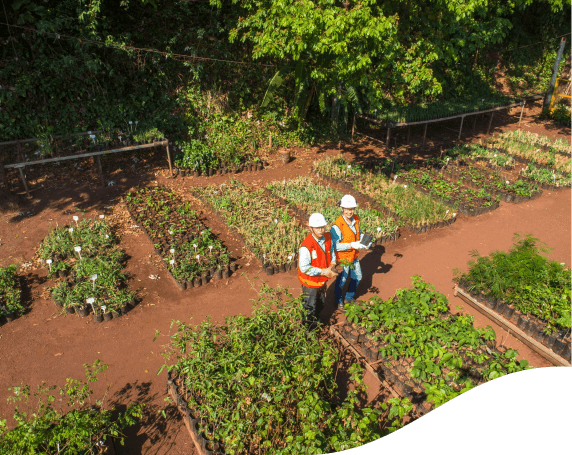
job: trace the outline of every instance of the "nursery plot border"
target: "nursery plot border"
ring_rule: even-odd
[[[189,281],[182,282],[176,279],[175,277],[165,264],[165,270],[180,290],[187,290],[191,288],[203,286],[214,280],[218,280],[223,278],[216,278],[211,275],[204,277],[198,277],[193,280],[189,286]],[[155,244],[145,225],[142,222],[139,227],[146,236],[153,247],[154,253],[158,256],[162,263],[164,263],[164,259],[159,249],[155,248]],[[237,266],[235,261],[229,263],[227,271],[229,275],[226,277],[222,275],[224,279],[229,279],[237,269]],[[130,216],[135,223],[137,223],[137,219],[127,203],[126,202],[126,207]],[[208,228],[197,216],[197,220],[204,229],[208,229]],[[219,240],[218,237],[211,232],[214,239]],[[200,284],[197,283],[198,280]]]
[[[213,441],[206,440],[197,429],[194,420],[191,416],[190,410],[187,405],[181,394],[179,394],[177,385],[175,383],[178,377],[173,377],[170,372],[168,372],[167,385],[167,389],[174,401],[182,417],[183,422],[186,427],[196,449],[199,453],[199,455],[212,455],[225,454],[221,451],[213,451],[206,448],[206,444]]]
[[[434,409],[434,405],[432,403],[425,401],[425,395],[423,391],[409,385],[404,381],[401,380],[401,375],[395,374],[381,364],[381,360],[371,361],[367,352],[363,353],[362,346],[358,343],[353,343],[345,338],[338,328],[344,328],[349,322],[345,322],[330,327],[330,332],[337,340],[340,343],[353,354],[358,362],[369,372],[386,388],[396,397],[403,398],[408,397],[413,405],[412,417],[415,419],[424,415]]]
[[[527,159],[521,155],[517,155],[510,153],[506,148],[494,147],[485,147],[491,151],[495,151],[511,158],[516,162],[520,164],[527,165],[531,163],[536,167],[539,168],[553,171],[554,173],[558,173],[565,176],[567,172],[563,170],[555,168],[555,167],[539,163],[534,160]],[[564,188],[562,187],[556,187],[559,188]]]
[[[312,171],[317,178],[329,183],[333,183],[343,188],[353,192],[368,202],[372,208],[381,212],[388,216],[391,216],[403,223],[406,228],[416,234],[420,234],[430,230],[451,225],[456,221],[456,216],[448,220],[445,220],[434,223],[429,223],[416,227],[385,206],[381,206],[377,201],[368,195],[355,189],[351,183],[348,183],[340,179],[333,178],[323,175],[313,168]],[[393,239],[388,240],[388,242],[396,240],[400,235],[399,230],[396,235],[398,236]],[[417,187],[416,191],[420,191]]]
[[[166,146],[167,159],[169,166],[170,174],[173,175],[172,162],[169,146],[169,140],[167,139],[161,141],[157,141],[147,144],[129,146],[108,150],[99,150],[101,151],[52,158],[9,164],[4,165],[0,156],[0,180],[8,189],[8,181],[5,175],[4,169],[8,169],[13,168],[18,170],[26,192],[29,198],[30,193],[23,169],[27,166],[42,164],[52,163],[70,160],[94,157],[96,161],[98,171],[102,185],[104,185],[104,179],[100,156],[105,155],[143,149],[154,148],[161,146]]]
[[[542,329],[542,322],[531,314],[525,317],[517,310],[504,304],[502,313],[495,311],[498,305],[496,302],[494,308],[489,305],[489,307],[472,297],[470,293],[461,286],[456,285],[454,291],[454,295],[473,307],[490,320],[496,323],[509,332],[509,334],[525,344],[554,365],[559,366],[570,366],[571,362],[553,351],[550,347],[545,345],[544,342],[548,337],[544,336]],[[565,339],[560,342],[565,343],[570,344]],[[550,345],[554,345],[554,339]]]

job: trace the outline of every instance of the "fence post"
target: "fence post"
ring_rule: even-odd
[[[462,139],[461,138],[463,124],[464,120],[464,116],[461,117],[461,122],[458,136],[458,140]]]
[[[560,46],[554,66],[553,72],[549,87],[547,92],[547,96],[544,103],[544,106],[547,107],[549,106],[552,98],[559,66],[563,53],[564,48],[566,43],[566,38],[561,38]]]
[[[169,167],[171,178],[173,175],[172,163],[168,139],[167,141],[166,150]],[[270,137],[271,139],[271,136]]]
[[[491,115],[488,128],[487,131],[487,136],[490,132],[490,130],[492,123],[494,115],[494,111],[490,113],[492,114]]]
[[[425,123],[424,128],[423,141],[422,148],[425,149],[426,140],[427,126],[429,124]]]
[[[25,176],[23,171],[23,167],[25,166],[19,166],[18,169],[24,186],[27,196],[27,198],[31,198]]]
[[[386,148],[389,148],[390,139],[391,135],[391,127],[389,124],[388,127],[386,139]]]
[[[527,100],[523,100],[522,103],[521,111],[518,124],[520,125],[522,118],[525,105],[526,101]]]

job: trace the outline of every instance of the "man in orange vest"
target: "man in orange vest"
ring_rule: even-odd
[[[342,213],[338,219],[334,222],[330,232],[336,256],[336,260],[338,264],[343,266],[343,271],[338,275],[335,285],[335,299],[339,309],[344,311],[344,302],[343,289],[348,277],[350,281],[348,290],[345,297],[347,303],[353,302],[358,284],[362,277],[361,267],[358,259],[359,253],[358,249],[365,249],[368,247],[360,243],[362,237],[359,224],[359,217],[355,214],[355,210],[357,203],[354,197],[350,195],[344,195],[339,204],[342,209]]]
[[[299,263],[298,278],[301,283],[304,301],[304,308],[308,314],[306,324],[311,329],[316,328],[319,315],[325,304],[326,282],[338,274],[332,270],[336,263],[332,240],[329,233],[325,233],[327,222],[323,215],[319,213],[313,213],[309,219],[310,233],[302,243],[299,252]]]

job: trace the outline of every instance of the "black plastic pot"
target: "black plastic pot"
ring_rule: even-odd
[[[71,307],[66,307],[65,310],[67,314],[73,314],[75,312],[74,307],[73,307],[69,306]]]
[[[200,287],[202,283],[202,281],[200,277],[198,277],[193,280],[194,287]]]
[[[120,307],[120,311],[122,315],[124,315],[128,312],[128,308],[127,304],[124,304],[124,305]]]
[[[236,262],[232,262],[229,267],[231,272],[235,272],[237,270],[237,266]]]
[[[105,321],[109,321],[112,320],[113,316],[112,312],[106,312],[105,314],[104,312],[103,318]]]
[[[68,274],[67,270],[59,270],[58,273],[59,277],[63,279],[64,278],[66,278]]]
[[[89,313],[89,308],[85,307],[77,307],[76,311],[79,316],[83,317],[87,317]]]
[[[99,323],[101,323],[103,320],[103,315],[98,313],[99,314],[93,314],[94,322]]]
[[[274,268],[271,266],[267,266],[265,270],[266,274],[270,276],[272,276],[274,273]]]
[[[228,269],[226,269],[222,271],[222,279],[228,279],[230,277],[230,273]]]
[[[214,278],[217,279],[222,279],[223,275],[222,277],[222,270],[216,270],[214,274]]]
[[[208,282],[208,277],[206,276],[202,276],[201,279],[201,285],[206,285]]]

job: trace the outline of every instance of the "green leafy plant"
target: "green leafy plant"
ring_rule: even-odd
[[[121,430],[127,427],[135,425],[142,414],[143,404],[129,404],[125,411],[116,414],[113,409],[105,409],[104,404],[105,396],[97,400],[91,400],[92,390],[90,384],[96,381],[99,373],[106,370],[108,366],[97,360],[92,366],[84,365],[86,377],[85,381],[68,378],[64,387],[48,386],[42,382],[34,393],[27,384],[11,388],[13,396],[8,398],[9,402],[17,403],[13,417],[16,422],[15,428],[9,429],[5,420],[0,420],[0,454],[4,455],[45,453],[49,454],[96,455],[112,438],[118,440],[123,446],[125,437]]]
[[[21,291],[16,273],[17,267],[16,265],[12,265],[5,267],[0,267],[0,317],[8,315],[19,315],[23,313],[25,309],[21,301]]]

